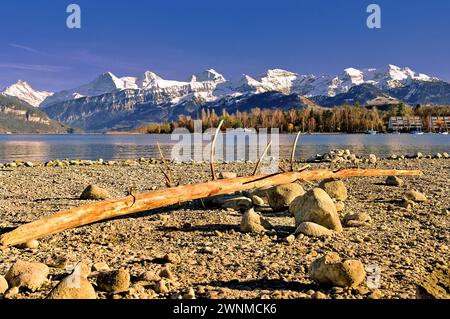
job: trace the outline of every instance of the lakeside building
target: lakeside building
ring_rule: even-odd
[[[433,132],[448,131],[450,128],[450,116],[437,116],[433,117],[430,117],[429,124],[429,126]]]
[[[412,116],[408,117],[396,116],[394,117],[390,117],[388,124],[388,130],[391,131],[422,131],[423,127],[422,120],[419,116]]]

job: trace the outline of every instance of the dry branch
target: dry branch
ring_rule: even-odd
[[[298,132],[297,134],[294,142],[292,148],[290,162],[290,167],[291,171],[294,171],[294,163],[295,153],[298,141],[301,134],[301,132]]]
[[[214,158],[216,141],[220,132],[222,126],[224,122],[222,119],[215,133],[214,138],[211,145],[210,161],[210,165],[212,177],[212,181],[213,179],[215,181],[217,178],[214,165]]]
[[[159,151],[160,155],[160,157],[166,169],[166,171],[164,171],[161,167],[161,170],[166,180],[166,186],[170,188],[175,186],[172,176],[170,168],[166,161],[161,148],[159,142],[157,142],[157,147]]]
[[[300,180],[320,180],[328,178],[339,178],[381,176],[413,176],[422,175],[421,171],[415,170],[392,170],[370,169],[349,169],[336,172],[325,170],[311,170],[299,172],[292,172],[277,174],[268,177],[264,175],[227,179],[198,184],[180,186],[162,190],[158,190],[141,194],[137,194],[133,197],[118,198],[86,205],[57,213],[53,215],[21,226],[10,232],[0,236],[0,250],[24,243],[69,229],[116,217],[137,213],[215,195],[227,194],[239,191],[290,183]]]
[[[267,145],[263,152],[261,156],[258,160],[254,170],[252,174],[254,176],[256,175],[260,167],[262,161],[266,155],[268,151],[272,144],[272,141],[270,141]]]

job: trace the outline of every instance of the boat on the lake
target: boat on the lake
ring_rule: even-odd
[[[367,133],[365,134],[374,135],[378,134],[378,131],[373,130],[369,130],[365,132]]]
[[[410,134],[417,135],[422,135],[425,133],[422,131],[410,131]]]

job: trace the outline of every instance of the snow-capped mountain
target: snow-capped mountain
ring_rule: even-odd
[[[193,75],[190,82],[185,82],[169,80],[164,79],[150,71],[146,71],[143,75],[136,77],[127,76],[120,78],[109,72],[103,74],[88,84],[72,89],[56,93],[44,101],[41,106],[45,107],[57,103],[87,97],[93,97],[122,90],[136,90],[141,91],[145,95],[153,95],[156,103],[167,103],[165,102],[177,103],[187,98],[198,98],[207,101],[214,99],[212,94],[218,84],[225,82],[225,78],[214,70],[210,69],[198,74]]]
[[[379,69],[363,69],[347,68],[339,75],[303,75],[280,69],[273,69],[266,71],[263,75],[256,77],[244,74],[236,79],[226,80],[224,76],[213,69],[207,70],[191,76],[189,81],[167,80],[148,70],[140,76],[134,77],[130,76],[118,77],[110,72],[101,75],[93,81],[85,85],[72,89],[56,93],[43,101],[42,106],[46,107],[52,104],[81,98],[98,96],[120,90],[136,90],[143,91],[142,94],[154,96],[154,103],[177,103],[189,101],[204,102],[210,102],[228,96],[232,97],[249,94],[258,94],[271,91],[276,91],[285,94],[296,94],[308,97],[323,96],[333,97],[339,94],[348,92],[352,87],[367,83],[381,89],[389,89],[400,88],[415,81],[431,82],[439,80],[424,74],[417,73],[409,68],[402,68],[392,65]]]
[[[20,80],[12,85],[6,88],[1,94],[5,96],[14,97],[26,102],[31,105],[37,107],[48,97],[54,93],[43,91],[39,91],[35,90],[25,81]]]

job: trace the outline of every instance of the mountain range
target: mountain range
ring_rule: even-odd
[[[53,93],[33,90],[27,82],[20,81],[4,90],[0,95],[16,98],[42,110],[52,119],[69,126],[89,131],[130,130],[147,123],[174,120],[181,114],[194,115],[202,108],[214,109],[217,113],[224,109],[229,112],[249,110],[254,107],[283,109],[313,107],[331,107],[357,102],[362,105],[376,105],[383,106],[396,104],[403,102],[410,105],[421,104],[450,104],[450,84],[437,78],[413,71],[409,68],[389,65],[383,68],[359,69],[349,68],[337,75],[304,75],[280,69],[272,69],[257,77],[243,75],[236,79],[227,80],[223,75],[212,69],[193,75],[184,81],[166,80],[152,72],[148,71],[139,76],[118,77],[110,72],[102,74],[91,82],[75,88]]]

